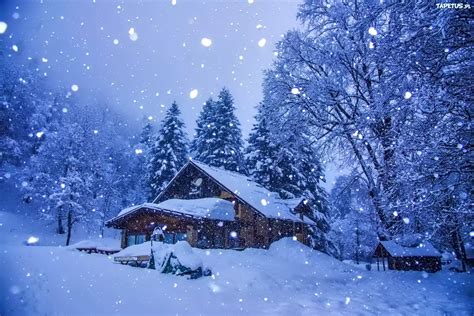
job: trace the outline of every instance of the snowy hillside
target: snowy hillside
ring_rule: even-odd
[[[25,219],[14,214],[0,213],[0,239],[1,243],[0,262],[2,269],[0,276],[0,315],[51,315],[106,314],[131,315],[135,314],[186,315],[235,315],[242,314],[253,315],[380,314],[403,314],[438,315],[449,313],[456,315],[469,315],[473,310],[473,279],[471,274],[442,272],[433,274],[418,272],[384,272],[370,271],[340,262],[324,254],[312,250],[291,239],[285,239],[273,244],[269,250],[249,249],[240,252],[231,250],[194,250],[206,266],[211,268],[213,276],[193,280],[165,274],[152,270],[114,264],[111,257],[97,254],[88,254],[58,246],[23,246],[21,240],[29,234],[31,227],[20,226]],[[17,232],[11,235],[13,227]]]

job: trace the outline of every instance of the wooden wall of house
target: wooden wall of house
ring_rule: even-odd
[[[396,270],[407,270],[422,271],[435,272],[441,270],[441,257],[389,257],[388,262],[389,269]]]
[[[188,218],[179,218],[174,216],[170,216],[166,214],[150,213],[139,213],[129,219],[125,222],[123,232],[122,230],[121,247],[124,248],[127,246],[127,239],[129,235],[144,234],[146,240],[150,240],[151,235],[156,224],[165,224],[169,232],[187,233],[188,225],[194,225],[195,220]]]

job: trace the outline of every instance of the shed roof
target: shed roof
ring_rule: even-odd
[[[414,247],[406,247],[399,244],[392,240],[388,241],[380,241],[380,242],[389,254],[394,257],[441,257],[440,252],[430,243],[426,241],[422,242],[418,246]]]

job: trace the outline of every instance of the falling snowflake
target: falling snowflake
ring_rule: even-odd
[[[249,5],[250,4],[253,4],[254,2],[254,0],[248,0]]]
[[[133,27],[129,29],[129,32],[128,30],[130,40],[135,41],[138,39],[138,35]]]
[[[141,149],[135,149],[135,154],[139,155],[143,153],[143,150]]]
[[[36,133],[37,138],[41,138],[44,134],[45,133],[41,131]]]
[[[4,34],[6,31],[8,27],[8,26],[6,22],[0,21],[0,34]]]
[[[12,49],[14,52],[18,52],[18,50],[19,50],[17,45],[12,45]]]
[[[405,217],[404,219],[403,217],[403,221],[405,224],[409,224],[410,222],[409,218]]]
[[[118,39],[114,39],[113,42],[114,45],[118,45],[119,44],[119,40]]]
[[[374,43],[373,42],[369,42],[369,47],[370,49],[374,49],[375,47]]]
[[[194,90],[191,90],[189,94],[189,98],[194,99],[198,96],[198,90],[196,89],[192,89]]]
[[[297,88],[292,88],[291,91],[292,94],[296,95],[300,94],[300,90]]]
[[[266,40],[265,38],[261,38],[258,42],[258,46],[262,48],[266,45]]]
[[[405,100],[406,99],[410,99],[412,97],[412,93],[410,91],[406,91],[404,95]]]
[[[378,34],[377,30],[373,27],[369,27],[368,32],[370,35],[375,36]]]
[[[48,61],[48,59],[44,57],[43,56],[42,61],[43,63],[47,63]]]
[[[398,212],[396,211],[394,211],[393,214],[396,218],[398,216]]]
[[[174,7],[177,3],[177,0],[171,0],[171,3]]]
[[[232,238],[236,238],[237,236],[237,232],[233,231],[231,233],[230,231],[230,235]]]
[[[210,47],[212,44],[212,40],[208,38],[205,37],[201,39],[201,45],[203,45],[205,47]]]
[[[73,84],[71,87],[71,89],[73,92],[77,92],[79,89],[78,85],[77,84]]]
[[[68,111],[68,109],[67,108],[63,108],[62,111],[63,113],[67,113]]]

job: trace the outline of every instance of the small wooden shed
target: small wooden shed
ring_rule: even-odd
[[[414,247],[403,246],[391,240],[392,241],[380,241],[373,255],[377,262],[377,268],[379,271],[381,267],[385,270],[386,263],[389,270],[403,270],[407,271],[409,270],[435,272],[441,270],[441,254],[432,244],[426,241],[421,243]]]

